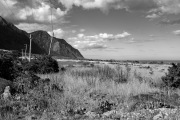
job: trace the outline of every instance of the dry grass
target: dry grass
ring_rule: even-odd
[[[56,104],[60,104],[61,108],[63,103],[67,103],[63,106],[67,109],[72,108],[76,108],[80,106],[83,106],[88,103],[91,107],[96,106],[98,105],[97,101],[92,100],[89,96],[90,94],[95,93],[101,95],[101,94],[105,94],[111,97],[116,99],[119,98],[123,98],[121,99],[126,100],[131,96],[146,93],[159,92],[160,90],[159,88],[151,87],[148,82],[145,81],[147,80],[139,80],[139,78],[138,77],[130,76],[130,71],[128,67],[124,72],[119,66],[113,68],[106,66],[99,66],[97,67],[88,68],[86,67],[69,69],[64,73],[44,75],[38,75],[42,78],[50,78],[53,82],[64,85],[64,94],[63,98],[60,98],[56,99]],[[126,81],[121,82],[122,79],[126,79]],[[117,81],[118,78],[118,83]]]
[[[162,91],[159,87],[150,85],[153,83],[156,84],[161,84],[161,81],[157,81],[158,79],[155,80],[148,76],[144,77],[143,73],[138,73],[140,72],[135,71],[136,69],[129,67],[131,66],[125,65],[122,69],[122,66],[116,65],[118,66],[97,65],[93,67],[75,67],[69,68],[65,71],[55,74],[37,75],[43,79],[47,78],[51,79],[49,88],[54,84],[63,90],[62,91],[50,90],[53,88],[50,88],[47,95],[41,94],[39,89],[35,91],[32,91],[34,97],[38,99],[44,99],[48,101],[49,105],[47,109],[40,115],[40,119],[44,120],[54,118],[55,120],[59,118],[63,118],[65,116],[70,116],[69,119],[73,119],[71,115],[75,111],[80,108],[86,108],[86,111],[92,111],[97,108],[99,108],[101,102],[106,100],[111,103],[115,103],[115,109],[127,109],[127,102],[130,97],[142,94],[155,93],[159,93]],[[12,120],[14,117],[9,114],[6,120]],[[177,90],[176,93],[180,94],[180,90]],[[4,119],[1,116],[0,119]]]

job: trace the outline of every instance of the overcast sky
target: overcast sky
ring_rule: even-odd
[[[107,59],[140,60],[180,60],[180,0],[0,0],[0,16],[13,23],[19,28],[29,32],[40,30],[48,31],[50,35],[52,33],[51,18],[52,20],[54,29],[55,37],[64,39],[75,48],[79,49],[85,58]],[[52,9],[52,15],[50,14]]]

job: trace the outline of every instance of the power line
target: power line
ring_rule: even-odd
[[[29,53],[29,63],[31,60],[31,50],[32,42],[31,33],[30,35],[30,40]]]
[[[29,54],[29,63],[31,61],[31,57],[32,47],[32,37],[30,32],[30,41]],[[34,16],[33,9],[31,8],[32,13],[31,11],[32,18]]]
[[[9,10],[12,15],[14,15],[14,14],[10,8],[9,7],[6,1],[4,0],[4,3],[7,5],[4,5],[2,1],[0,1],[1,5],[6,9]]]
[[[51,50],[52,41],[54,36],[53,28],[52,15],[52,9],[51,4],[52,6],[51,0],[49,0],[49,1],[51,5],[50,4],[51,10],[51,20],[52,30],[52,34],[50,44],[48,56],[49,54],[50,56]]]
[[[51,10],[51,19],[52,31],[53,33],[53,29],[52,16],[52,9],[51,4],[52,6],[51,0],[49,0],[51,5],[50,4]]]
[[[1,2],[3,1],[0,1],[1,5],[6,9],[5,5]]]
[[[32,38],[31,40],[31,35],[30,33],[30,38],[28,39],[30,39],[29,52],[29,62],[31,59],[31,46]],[[4,1],[8,9],[9,11],[10,9],[11,14],[14,15],[14,14],[10,8],[5,0]],[[29,22],[29,20],[27,16],[28,16],[27,11],[26,13],[26,9],[25,12],[27,19],[28,24]],[[25,57],[28,57],[26,56],[27,48],[27,44],[24,45],[26,45],[25,52]],[[1,4],[5,7],[6,10],[6,8],[2,2],[0,0]],[[33,16],[33,11],[31,7],[32,13],[31,13]],[[23,56],[23,48],[22,50],[22,58]],[[24,3],[24,5],[25,5],[25,4]]]
[[[15,18],[15,15],[13,11],[12,11],[10,7],[7,3],[6,0],[4,0],[4,1],[6,5],[6,7],[2,2],[1,0],[1,4],[6,8],[4,9],[8,9],[12,15],[12,17],[11,17],[13,21],[15,21],[14,16]],[[15,39],[17,39],[17,34],[15,34]]]
[[[29,63],[31,60],[31,53],[32,49],[31,51],[32,47],[32,37],[31,32],[29,36],[28,35],[29,39]],[[26,9],[25,12],[27,19],[27,23],[29,24],[30,23]],[[30,7],[31,11],[32,18],[34,15],[32,7]],[[24,5],[25,7],[25,2]],[[30,16],[30,15],[29,14],[29,16]]]
[[[13,16],[14,14],[12,10],[11,10],[6,1],[7,0],[4,0],[5,3],[7,7],[11,13]]]

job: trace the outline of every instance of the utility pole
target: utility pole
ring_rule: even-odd
[[[29,63],[31,60],[31,45],[32,41],[31,34],[30,35],[30,41],[29,54]]]
[[[50,55],[51,51],[51,47],[53,38],[54,36],[54,32],[52,30],[52,34],[50,44],[49,51],[48,55]]]
[[[27,44],[25,44],[25,58],[27,58],[26,54],[27,48]]]
[[[48,54],[49,56],[51,52],[51,48],[52,44],[51,46],[52,42],[54,36],[53,27],[52,14],[52,6],[50,5],[51,9],[51,20],[52,30],[51,43],[50,41],[49,54]],[[51,1],[52,0],[49,0],[50,4],[51,4],[52,4]]]
[[[22,61],[23,59],[23,49],[21,49],[22,51]]]

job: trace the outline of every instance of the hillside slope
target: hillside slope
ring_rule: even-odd
[[[29,36],[30,34],[24,31],[17,28],[17,27],[10,23],[0,16],[0,49],[11,50],[16,50],[20,51],[23,49],[25,49],[25,44],[28,44],[29,46]],[[74,58],[83,58],[83,57],[79,51],[68,44],[65,40],[61,39],[54,38],[52,44],[51,55],[54,55],[59,57]],[[48,51],[50,43],[50,39],[51,37],[47,32],[43,31],[38,31],[31,33],[32,35],[32,53],[37,54],[48,54]]]
[[[19,29],[15,26],[13,24],[9,23],[4,19],[1,16],[0,19],[0,49],[11,50],[16,50],[21,51],[21,49],[25,49],[25,44],[29,44],[28,32],[27,34],[26,32]],[[33,42],[32,41],[33,50],[32,48],[32,53],[40,54],[44,54],[45,52],[45,50],[41,49],[38,45]]]
[[[61,55],[63,57],[78,58],[83,58],[83,57],[80,52],[76,49],[74,48],[70,45],[63,39],[59,39],[54,37],[52,41],[51,54],[52,55],[56,56]],[[36,31],[31,33],[33,41],[42,49],[46,51],[46,53],[48,53],[50,45],[51,37],[46,31]]]

